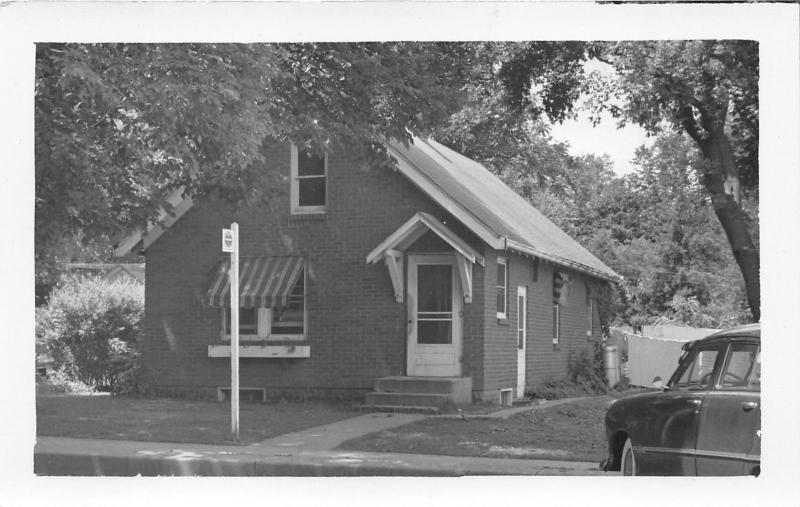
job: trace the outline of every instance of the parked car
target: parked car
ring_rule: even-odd
[[[677,368],[664,388],[614,400],[609,406],[605,418],[608,457],[601,465],[605,471],[621,471],[625,475],[760,475],[761,421],[760,394],[761,363],[760,358],[760,324],[751,324],[717,332],[703,339],[685,343]]]

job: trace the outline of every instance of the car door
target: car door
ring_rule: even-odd
[[[716,342],[699,345],[685,360],[674,375],[669,389],[653,400],[636,419],[640,422],[637,428],[631,428],[631,436],[638,451],[637,464],[641,475],[695,475],[696,471],[695,452],[699,419],[703,403],[724,357],[724,344]]]
[[[714,388],[708,394],[703,404],[699,423],[696,455],[698,475],[750,475],[760,462],[760,351],[758,342],[738,341],[730,345],[723,368]]]

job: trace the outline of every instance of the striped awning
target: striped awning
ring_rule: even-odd
[[[297,282],[303,270],[304,262],[303,257],[239,257],[239,279],[240,307],[249,308],[286,306],[289,295]],[[230,305],[230,259],[223,259],[218,265],[210,284],[207,293],[209,305],[213,307],[222,307]]]

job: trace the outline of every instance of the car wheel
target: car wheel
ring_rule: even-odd
[[[621,471],[623,476],[633,476],[637,475],[636,464],[631,439],[627,437],[623,448],[621,462]]]

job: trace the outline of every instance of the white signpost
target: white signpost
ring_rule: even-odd
[[[231,432],[235,439],[239,440],[239,261],[239,241],[238,224],[233,222],[230,229],[222,229],[222,251],[231,254],[230,271],[229,270],[230,284],[231,352]]]

